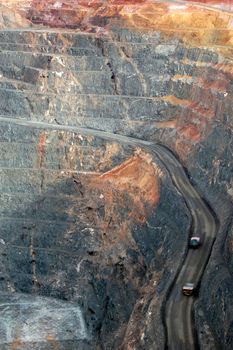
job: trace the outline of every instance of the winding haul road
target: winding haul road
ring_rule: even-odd
[[[192,350],[197,348],[197,344],[193,321],[193,307],[195,299],[193,296],[184,296],[182,293],[182,286],[188,282],[193,283],[197,286],[200,284],[201,278],[207,264],[212,248],[213,243],[217,232],[217,227],[215,219],[210,210],[198,193],[192,186],[182,166],[172,152],[164,146],[157,144],[120,135],[92,129],[39,122],[34,122],[22,119],[11,119],[4,117],[0,117],[0,122],[12,123],[34,128],[70,131],[85,135],[97,136],[105,139],[142,147],[159,158],[169,172],[174,184],[183,197],[192,216],[192,235],[197,235],[201,234],[203,242],[201,247],[196,250],[189,249],[181,265],[181,267],[174,281],[166,302],[165,315],[167,339],[167,343],[166,348],[170,350]]]
[[[193,314],[192,310],[195,298],[191,296],[187,297],[182,294],[182,286],[187,282],[194,283],[197,287],[200,283],[202,275],[208,262],[217,231],[217,227],[215,219],[210,210],[198,193],[192,186],[182,166],[172,153],[163,146],[155,145],[154,150],[157,155],[167,168],[177,189],[182,195],[192,215],[192,235],[201,235],[203,240],[202,246],[198,250],[189,249],[169,295],[167,299],[165,316],[167,329],[167,348],[173,350],[192,350],[198,347],[194,333],[193,318]]]

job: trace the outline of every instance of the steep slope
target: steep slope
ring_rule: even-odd
[[[61,313],[62,323],[65,317],[69,319],[70,332],[68,337],[63,325],[58,322],[51,328],[46,326],[46,318],[50,319],[49,313],[39,314],[41,334],[37,332],[30,334],[30,327],[21,329],[21,323],[25,318],[30,325],[35,313],[24,312],[23,305],[24,297],[19,294],[15,297],[22,306],[20,314],[16,314],[18,326],[16,330],[6,323],[4,317],[0,323],[0,328],[3,335],[0,344],[9,343],[7,349],[17,345],[21,348],[28,349],[34,346],[39,349],[58,346],[65,349],[90,348],[103,349],[118,348],[122,342],[128,346],[133,343],[160,349],[164,341],[160,308],[166,294],[167,289],[179,264],[179,258],[184,254],[189,224],[188,212],[181,197],[177,194],[165,170],[155,164],[152,156],[138,149],[104,141],[98,138],[84,136],[70,132],[47,130],[25,127],[6,122],[1,124],[1,228],[1,288],[3,304],[12,298],[11,293],[27,293],[33,296],[43,296],[41,300],[31,298],[28,302],[33,311],[35,303],[52,305],[48,307],[54,314],[59,314],[59,309],[65,307],[52,301],[48,301],[47,297],[63,300],[72,311],[80,307],[85,321],[86,335],[83,344],[83,329],[74,332],[75,319],[72,315]],[[10,315],[14,313],[13,305],[8,307]],[[140,323],[145,317],[152,322]],[[11,328],[10,335],[6,332]],[[155,332],[158,337],[154,339]],[[145,339],[141,335],[146,334]]]
[[[214,348],[214,338],[218,348],[231,349],[233,344],[232,301],[233,280],[232,275],[232,206],[233,190],[232,175],[233,171],[232,114],[232,4],[228,1],[172,1],[168,2],[136,0],[87,1],[6,1],[0,5],[1,20],[0,45],[0,119],[3,138],[1,145],[2,178],[1,209],[2,217],[34,218],[29,226],[42,219],[63,221],[60,228],[39,226],[38,235],[42,250],[57,242],[68,250],[74,245],[74,265],[86,260],[84,269],[79,267],[82,281],[74,292],[72,283],[77,271],[69,271],[69,264],[63,254],[58,268],[55,263],[53,275],[62,275],[56,283],[47,273],[53,272],[54,256],[49,261],[42,252],[39,260],[44,267],[42,280],[34,284],[33,275],[34,257],[31,264],[29,247],[13,254],[10,247],[1,267],[9,276],[11,288],[3,277],[2,290],[32,293],[57,297],[82,304],[87,324],[93,324],[94,343],[101,347],[106,339],[106,348],[146,346],[162,348],[163,340],[160,307],[174,272],[171,261],[180,260],[186,249],[189,222],[183,201],[176,193],[165,171],[158,160],[153,160],[146,154],[98,139],[89,140],[71,133],[63,134],[11,126],[13,118],[61,125],[84,126],[163,143],[174,151],[187,169],[192,182],[202,193],[216,213],[219,224],[219,233],[200,291],[200,298],[196,308],[196,323],[199,328],[199,340],[203,349]],[[12,227],[8,219],[1,224],[4,228],[2,239],[17,240],[16,223]],[[68,221],[77,220],[71,231],[78,232],[77,239],[71,242],[65,234]],[[91,222],[95,230],[96,243],[89,253],[84,250],[92,241],[92,231],[81,233]],[[153,340],[154,329],[150,317],[144,321],[149,303],[155,318],[157,340]],[[12,260],[20,261],[19,256],[25,256],[25,271],[20,275]],[[161,280],[156,290],[158,301],[150,303],[154,292],[153,280]],[[97,311],[84,300],[85,291],[93,304],[99,305]],[[61,191],[60,200],[49,198]],[[141,294],[145,297],[143,307],[139,304]],[[93,284],[92,289],[86,286],[85,278]],[[146,328],[144,339],[139,330]],[[23,190],[25,201],[17,193]],[[114,344],[111,332],[116,335]],[[28,246],[31,238],[25,238]],[[32,133],[34,139],[28,142]],[[75,175],[84,171],[85,175]],[[119,299],[123,300],[121,309]],[[77,297],[80,293],[82,302]]]

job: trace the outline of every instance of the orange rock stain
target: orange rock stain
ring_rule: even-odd
[[[174,129],[172,128],[177,128],[177,120],[169,120],[171,121],[160,122],[156,122],[155,125],[156,127],[161,128],[169,128]]]
[[[233,76],[233,66],[232,64],[220,63],[218,64],[216,64],[215,67],[221,71],[225,73],[229,74],[229,78],[232,78]]]
[[[118,166],[105,173],[79,175],[79,180],[85,188],[85,195],[94,203],[88,206],[95,210],[90,210],[91,220],[95,226],[99,227],[111,245],[119,243],[119,241],[126,242],[131,241],[131,229],[133,224],[144,224],[158,203],[160,196],[160,181],[161,171],[153,161],[151,156],[141,151],[140,151]],[[100,207],[104,208],[103,212],[100,216],[96,208]]]
[[[199,82],[200,86],[204,87],[205,89],[209,89],[213,90],[217,92],[224,92],[228,89],[230,84],[230,80],[222,79],[221,80],[219,79],[211,81],[208,81],[202,77],[199,77],[198,80],[198,84]]]
[[[199,128],[195,125],[187,125],[179,129],[179,131],[182,135],[184,137],[190,140],[196,141],[196,142],[200,141],[201,137],[201,134]]]
[[[126,26],[129,25],[137,30],[156,30],[171,38],[177,38],[189,45],[198,46],[227,46],[232,45],[233,36],[232,23],[233,14],[219,11],[214,11],[210,9],[192,5],[184,5],[184,3],[160,2],[159,1],[154,3],[146,3],[139,7],[140,6],[123,7],[119,14],[124,20]]]
[[[199,142],[207,136],[212,129],[212,121],[215,116],[215,110],[210,107],[207,107],[201,104],[201,101],[199,101],[180,99],[174,96],[166,96],[162,98],[169,103],[176,106],[180,106],[181,112],[176,115],[171,117],[171,120],[161,122],[157,122],[153,125],[158,128],[162,128],[175,129],[177,133],[175,145],[175,150],[181,157],[184,161],[187,158],[190,152],[193,145],[194,144]],[[210,89],[214,89],[218,92],[224,92],[226,87],[224,82],[207,82],[202,78],[198,78],[199,84],[206,88]]]
[[[93,176],[90,180],[91,186],[104,190],[104,196],[109,206],[112,207],[114,199],[114,191],[116,190],[123,195],[126,192],[132,202],[132,206],[129,215],[134,218],[137,222],[144,222],[151,210],[155,207],[159,200],[159,179],[157,170],[153,164],[151,158],[147,155],[139,156],[141,155],[136,155],[127,160],[120,165],[106,173],[97,176]]]
[[[21,342],[20,338],[16,338],[12,344],[11,342],[10,348],[11,350],[15,350],[22,349],[22,344],[23,346],[22,340]]]
[[[167,101],[172,104],[177,105],[188,106],[190,105],[190,101],[188,100],[181,99],[176,97],[177,96],[171,95],[167,95],[169,96],[164,96],[163,99],[165,101]]]
[[[49,335],[48,335],[46,339],[47,339],[48,342],[52,345],[54,350],[60,350],[61,348],[60,344],[59,343],[54,337],[55,336]]]
[[[40,137],[39,135],[39,140],[37,149],[38,153],[38,166],[39,168],[43,167],[44,159],[46,151],[46,139],[47,137],[45,132],[41,132]]]

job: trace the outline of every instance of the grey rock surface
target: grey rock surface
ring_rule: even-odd
[[[87,330],[82,312],[79,306],[74,304],[55,299],[35,296],[31,295],[10,294],[2,293],[0,296],[0,311],[1,315],[0,326],[0,346],[7,344],[13,344],[18,340],[22,345],[26,342],[26,346],[31,345],[34,343],[45,343],[51,340],[55,342],[59,341],[74,341],[87,340],[88,338]]]
[[[132,147],[122,146],[94,137],[86,137],[73,133],[21,127],[11,123],[11,118],[24,118],[30,121],[43,121],[54,124],[89,127],[163,143],[175,150],[189,173],[191,181],[197,186],[211,205],[218,217],[220,230],[200,291],[200,300],[195,311],[200,341],[211,349],[216,345],[230,350],[233,342],[231,309],[232,305],[232,224],[229,219],[232,213],[232,79],[228,72],[220,69],[223,58],[207,48],[186,47],[177,40],[171,40],[156,33],[139,33],[117,27],[110,38],[93,34],[17,31],[0,31],[0,115],[9,118],[9,123],[0,122],[0,213],[1,289],[9,299],[11,293],[26,293],[34,306],[38,296],[62,300],[67,304],[74,303],[82,312],[91,343],[59,339],[60,349],[115,349],[127,346],[133,337],[136,349],[162,349],[164,342],[161,309],[170,283],[185,252],[190,224],[189,215],[183,200],[176,191],[166,172],[161,182],[160,203],[144,225],[131,226],[125,243],[105,251],[107,239],[103,228],[97,228],[96,217],[103,218],[107,210],[97,199],[101,192],[87,190],[77,174],[88,172],[106,172],[130,158],[135,151]],[[50,342],[33,344],[29,342],[23,349],[53,349],[58,344]],[[127,217],[131,203],[127,194],[123,206],[114,204],[122,218]],[[218,89],[211,85],[216,81],[227,83],[225,89]],[[161,123],[174,121],[178,122],[174,128]],[[140,329],[144,330],[145,338],[140,338]],[[186,130],[191,126],[197,134]],[[202,336],[203,327],[208,331]],[[140,297],[144,306],[140,309]],[[207,87],[201,79],[208,81]]]
[[[47,318],[42,308],[43,302],[48,312],[57,315],[63,307],[68,313],[61,313],[71,326],[72,340],[64,338],[62,324],[58,322],[55,331],[55,339],[64,350],[81,348],[85,345],[88,349],[117,348],[128,341],[124,336],[126,329],[129,335],[132,331],[137,339],[139,332],[143,329],[147,335],[137,346],[160,348],[164,341],[160,308],[171,280],[178,266],[180,256],[185,252],[188,230],[190,223],[189,214],[180,195],[176,192],[164,168],[161,186],[160,201],[155,212],[151,214],[143,225],[133,224],[118,243],[114,243],[116,220],[106,236],[96,220],[96,215],[101,218],[108,209],[108,204],[101,205],[101,192],[91,191],[85,185],[85,175],[101,171],[107,172],[132,156],[134,149],[130,146],[125,146],[105,141],[95,137],[86,137],[69,132],[42,130],[15,125],[7,122],[1,124],[1,150],[5,156],[1,169],[1,234],[0,238],[1,264],[1,287],[3,303],[9,299],[15,300],[14,293],[26,293],[22,300],[28,299],[26,308],[21,307],[18,317],[29,318],[27,331],[33,330],[33,320],[37,318],[45,332],[53,332],[46,326]],[[116,201],[114,214],[125,220],[131,207],[129,194],[125,193],[122,205]],[[83,316],[86,333],[90,337],[85,344],[76,339],[82,333],[79,326],[75,334],[72,324],[80,312]],[[25,349],[31,349],[31,337],[35,337],[35,349],[48,349],[38,337],[43,335],[43,331],[33,334],[26,339],[23,328],[20,339],[25,342]],[[142,327],[136,322],[139,317],[152,317],[155,321]],[[13,334],[16,332],[12,319],[19,309],[13,305],[10,309],[9,316]],[[137,300],[144,300],[144,310],[137,310]],[[55,343],[49,338],[46,344],[51,350]],[[48,142],[41,148],[44,133]],[[38,299],[41,313],[34,317],[38,309]],[[3,327],[6,318],[3,313]],[[72,306],[77,312],[76,317]]]

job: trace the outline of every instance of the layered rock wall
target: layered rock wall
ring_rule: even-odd
[[[189,172],[191,181],[199,188],[216,213],[220,229],[200,292],[200,300],[196,312],[200,341],[204,349],[214,347],[208,334],[213,334],[218,347],[231,350],[233,341],[232,332],[232,228],[231,224],[233,188],[232,177],[232,73],[232,4],[228,1],[133,1],[114,0],[110,1],[6,1],[0,3],[0,93],[2,176],[1,211],[4,229],[3,240],[8,239],[7,252],[3,248],[1,289],[53,296],[82,303],[87,324],[93,329],[94,343],[101,347],[106,341],[106,348],[133,347],[161,348],[164,340],[159,310],[172,274],[172,261],[181,257],[185,250],[189,224],[183,202],[172,188],[168,174],[162,180],[159,176],[162,167],[154,164],[147,154],[95,138],[90,140],[76,135],[11,127],[13,119],[24,119],[62,125],[89,127],[166,144],[177,154]],[[58,254],[51,251],[51,260],[48,249],[54,249],[54,242],[67,250],[74,250],[72,269],[66,254],[61,253],[59,262],[53,257]],[[31,257],[32,231],[37,244],[38,258]],[[39,265],[39,277],[35,275],[34,267]],[[159,281],[155,296],[153,282]],[[151,312],[158,330],[152,326]],[[110,334],[116,334],[113,344]],[[175,209],[178,200],[179,216]],[[73,279],[81,282],[74,286]],[[82,298],[87,291],[88,299]]]
[[[1,122],[1,209],[0,213],[1,227],[1,289],[7,301],[11,293],[25,293],[43,297],[40,304],[47,303],[47,297],[61,299],[73,310],[81,308],[85,322],[86,334],[85,342],[80,344],[81,330],[74,333],[74,325],[75,319],[70,316],[70,339],[59,321],[53,328],[45,327],[39,339],[36,332],[33,342],[20,328],[11,333],[8,346],[12,345],[12,339],[24,349],[29,349],[32,345],[39,349],[44,349],[40,339],[53,349],[54,344],[65,349],[90,348],[102,349],[126,347],[133,345],[159,348],[163,345],[164,339],[160,309],[167,289],[185,251],[185,244],[190,223],[188,212],[181,197],[177,194],[165,170],[155,164],[153,158],[142,150],[107,142],[95,137],[86,137],[71,132],[51,131],[20,126]],[[54,314],[58,313],[59,304],[52,303],[51,307]],[[5,319],[1,319],[0,328],[5,337]],[[23,311],[15,316],[21,326],[21,315],[28,317]],[[18,303],[22,304],[24,299],[19,294]],[[34,309],[34,300],[30,306]]]

